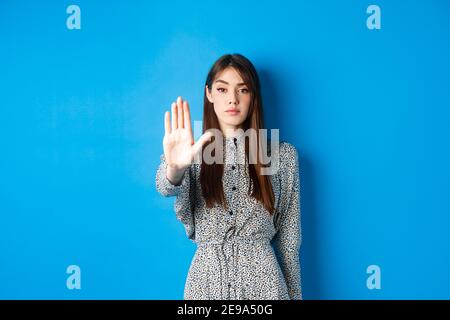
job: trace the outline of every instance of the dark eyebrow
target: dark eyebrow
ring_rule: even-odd
[[[223,80],[217,79],[219,80],[214,81],[216,82],[220,82],[228,85],[229,83]],[[238,83],[237,86],[247,85],[245,83]]]

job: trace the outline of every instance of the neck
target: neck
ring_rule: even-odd
[[[236,137],[242,134],[243,133],[243,129],[239,128],[226,128],[221,130],[225,138],[231,138]]]

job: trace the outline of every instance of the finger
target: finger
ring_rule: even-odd
[[[195,156],[201,150],[202,146],[212,138],[213,134],[213,133],[209,131],[205,133],[204,133],[193,146],[194,154]]]
[[[178,128],[184,128],[183,122],[183,110],[182,101],[183,101],[181,97],[178,97],[177,101],[178,117]]]
[[[177,105],[174,101],[172,104],[171,110],[172,108],[172,130],[176,130],[177,128]]]
[[[186,128],[191,134],[192,136],[191,122],[190,115],[189,106],[187,101],[184,101],[183,104],[183,110],[184,124],[184,128]]]
[[[170,112],[166,111],[165,114],[164,119],[165,135],[169,135],[171,133],[170,122]]]

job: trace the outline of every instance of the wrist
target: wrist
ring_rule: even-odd
[[[180,184],[184,174],[186,168],[178,168],[171,166],[167,165],[166,172],[166,176],[169,181],[174,185],[178,185]]]

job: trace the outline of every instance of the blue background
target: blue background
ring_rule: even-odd
[[[450,6],[448,1],[221,1],[111,1],[2,1],[0,10],[0,299],[182,299],[185,278],[195,249],[173,211],[173,198],[164,198],[155,191],[155,175],[162,149],[164,113],[179,94],[190,102],[193,120],[202,120],[203,85],[210,66],[221,54],[238,52],[247,56],[255,65],[261,77],[267,128],[280,128],[280,137],[296,145],[300,156],[303,241],[301,255],[304,299],[450,299],[450,148],[449,138]],[[66,289],[66,268],[73,263],[81,268],[81,290]],[[381,31],[366,28],[367,8],[371,3],[381,6]],[[81,7],[81,30],[68,30],[66,8],[73,3]],[[381,290],[368,290],[366,268],[373,263],[381,267]]]

